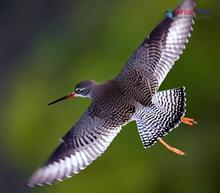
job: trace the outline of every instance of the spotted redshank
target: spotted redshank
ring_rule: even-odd
[[[161,139],[181,122],[191,125],[196,122],[192,119],[184,117],[185,111],[185,94],[184,87],[158,92],[158,89],[169,71],[182,53],[192,30],[195,4],[192,0],[185,0],[170,13],[169,17],[165,17],[144,40],[134,52],[131,57],[118,75],[113,79],[100,84],[92,80],[88,80],[82,81],[75,86],[75,91],[49,104],[50,105],[64,99],[76,97],[86,97],[91,100],[91,104],[81,117],[62,139],[59,145],[46,162],[32,175],[28,181],[28,186],[32,187],[38,185],[50,184],[55,181],[59,181],[78,173],[104,152],[111,142],[119,132],[123,126],[132,121],[137,122],[137,127],[142,143],[145,148],[149,147],[158,141],[174,153],[184,155],[184,152],[173,147]]]

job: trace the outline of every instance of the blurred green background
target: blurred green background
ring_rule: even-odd
[[[38,166],[42,164],[58,143],[58,139],[63,136],[89,104],[87,99],[76,99],[72,101],[68,101],[49,107],[45,104],[71,91],[76,83],[84,79],[94,79],[100,82],[114,77],[121,69],[135,48],[162,18],[165,11],[175,6],[180,1],[176,0],[165,1],[161,0],[111,0],[79,0],[19,0],[2,0],[0,4],[0,98],[0,132],[0,193],[23,193],[27,192],[40,193],[69,193],[73,192],[88,193],[110,193],[114,192],[127,193],[159,193],[163,192],[176,193],[210,193],[219,192],[220,160],[220,152],[219,139],[220,133],[219,122],[220,92],[219,79],[220,65],[219,61],[220,7],[220,0],[197,1],[197,7],[212,10],[209,16],[200,15],[197,17],[192,36],[186,50],[167,77],[160,90],[182,86],[186,86],[187,98],[187,115],[196,119],[200,123],[193,127],[181,125],[164,138],[168,143],[186,151],[188,156],[182,157],[172,154],[159,143],[146,150],[142,146],[134,123],[127,125],[113,142],[106,152],[84,171],[70,179],[52,186],[38,187],[31,189],[24,186],[26,180]]]

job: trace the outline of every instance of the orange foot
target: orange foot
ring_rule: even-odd
[[[186,155],[186,153],[176,148],[171,146],[164,141],[160,138],[159,137],[159,142],[163,145],[169,150],[174,153],[182,156]]]
[[[192,118],[182,117],[181,120],[181,122],[192,126],[193,125],[198,123],[193,119]]]

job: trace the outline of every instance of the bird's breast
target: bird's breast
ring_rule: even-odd
[[[113,91],[108,94],[104,95],[105,96],[99,98],[98,100],[94,102],[90,111],[90,115],[95,116],[97,116],[101,118],[106,122],[104,123],[111,125],[112,127],[116,127],[121,126],[129,122],[132,116],[135,111],[135,105],[126,97],[125,97],[119,93],[121,92],[115,92]]]

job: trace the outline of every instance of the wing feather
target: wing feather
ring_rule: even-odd
[[[49,158],[46,163],[33,174],[29,180],[27,184],[31,187],[38,185],[50,184],[57,180],[60,181],[63,179],[71,177],[73,175],[78,173],[90,164],[99,156],[105,151],[111,142],[120,130],[121,129],[120,125],[118,128],[113,128],[105,126],[103,120],[97,117],[91,117],[87,111],[76,124],[62,139],[61,143]]]
[[[135,71],[141,71],[142,73],[143,79],[139,79],[139,81],[148,80],[150,81],[153,92],[150,94],[154,94],[159,87],[174,64],[176,60],[178,60],[184,49],[189,37],[192,30],[192,26],[194,22],[193,19],[195,15],[194,11],[195,3],[191,0],[184,0],[180,5],[176,7],[172,13],[173,18],[165,17],[156,27],[150,34],[134,52],[128,62],[116,78],[116,80],[136,79],[136,75]],[[188,15],[183,15],[185,14],[179,10],[190,10]],[[150,87],[146,84],[146,88]]]

